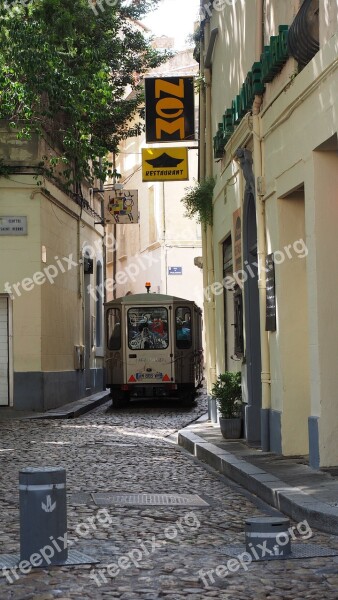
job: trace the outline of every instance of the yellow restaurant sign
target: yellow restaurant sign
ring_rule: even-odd
[[[188,168],[188,149],[183,147],[165,147],[144,148],[142,150],[142,179],[144,182],[149,181],[180,181],[189,179]]]

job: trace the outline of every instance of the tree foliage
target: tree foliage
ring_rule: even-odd
[[[116,151],[120,139],[139,133],[142,125],[132,125],[132,118],[142,110],[143,94],[139,82],[143,74],[149,69],[157,66],[165,58],[153,50],[144,32],[136,23],[150,10],[155,8],[159,0],[110,0],[110,6],[103,0],[98,3],[93,0],[34,0],[5,2],[0,0],[0,119],[6,120],[18,133],[19,138],[26,138],[37,132],[59,148],[59,157],[45,157],[44,168],[46,172],[61,171],[68,182],[79,182],[85,177],[90,179],[93,174],[103,180],[110,168],[106,158],[99,161],[97,157],[106,157],[107,153]],[[126,89],[130,92],[126,98]]]

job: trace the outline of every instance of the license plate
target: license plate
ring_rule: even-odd
[[[137,379],[162,379],[163,374],[161,373],[137,373],[136,376]]]

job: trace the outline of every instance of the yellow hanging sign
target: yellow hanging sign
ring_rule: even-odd
[[[142,151],[142,181],[146,182],[153,181],[181,181],[189,179],[188,168],[188,149],[185,147],[168,147],[164,148],[163,147],[143,148]]]

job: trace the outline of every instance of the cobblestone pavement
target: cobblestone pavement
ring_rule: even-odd
[[[194,420],[206,410],[206,400],[202,395],[196,408],[184,410],[163,405],[140,403],[126,410],[112,411],[107,404],[75,420],[13,420],[0,423],[0,455],[2,480],[0,502],[1,534],[1,553],[17,553],[19,549],[18,470],[28,466],[61,466],[67,469],[68,507],[68,530],[71,547],[100,560],[100,565],[33,569],[29,574],[13,573],[0,577],[0,600],[84,600],[88,599],[153,600],[202,600],[214,598],[233,600],[296,600],[304,598],[338,600],[338,557],[259,562],[232,571],[225,547],[230,544],[244,544],[244,518],[265,514],[263,507],[238,486],[232,485],[200,464],[165,437]],[[96,492],[125,493],[197,494],[208,502],[208,506],[96,506],[91,495]],[[313,539],[301,539],[301,544],[314,543],[338,549],[337,537],[314,532]],[[201,574],[217,567],[218,571],[202,579]]]

